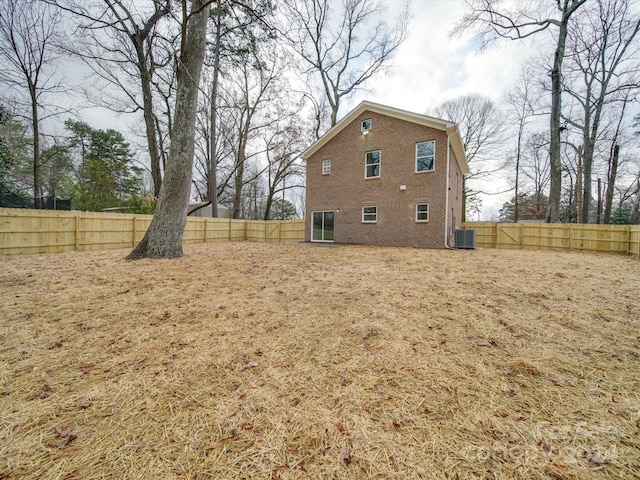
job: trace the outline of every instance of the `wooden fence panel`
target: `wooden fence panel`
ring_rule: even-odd
[[[265,242],[265,227],[264,222],[254,220],[254,221],[245,221],[246,235],[246,240],[254,242]]]
[[[35,215],[30,214],[31,211],[25,211],[21,209],[3,209],[3,214],[0,220],[0,244],[4,253],[19,254],[41,253],[71,251],[75,249],[75,224],[74,219],[54,211],[40,211]]]
[[[517,249],[521,248],[522,232],[522,228],[517,224],[496,224],[496,242],[497,248],[504,249]]]
[[[482,248],[496,248],[497,240],[497,224],[490,222],[469,222],[463,223],[462,228],[473,229],[476,231],[476,246]]]
[[[205,223],[206,219],[199,217],[188,218],[183,234],[183,244],[201,243],[205,241],[206,224]]]
[[[88,212],[84,212],[75,216],[78,226],[76,230],[76,241],[77,249],[83,251],[92,251],[133,247],[133,216],[124,214],[107,214]]]
[[[246,222],[243,220],[239,220],[229,220],[229,240],[236,241],[247,240],[246,227]]]
[[[206,242],[223,241],[229,241],[229,220],[221,218],[205,218],[206,232]]]
[[[280,242],[299,242],[304,240],[305,232],[305,225],[304,221],[294,220],[286,221],[279,222],[280,232]]]
[[[17,209],[0,208],[0,254],[22,254],[73,251],[80,251],[131,248],[142,239],[152,220],[152,215],[138,215],[92,212],[60,211]],[[276,221],[269,222],[197,217],[188,217],[182,240],[185,244],[216,241],[240,241],[245,240],[278,242],[283,241],[304,241],[304,220],[282,222]]]
[[[476,246],[483,248],[514,249],[515,248],[553,250],[572,250],[608,253],[628,254],[640,256],[640,226],[620,225],[564,224],[538,224],[520,223],[516,224],[480,222],[464,222],[462,228],[476,230]]]

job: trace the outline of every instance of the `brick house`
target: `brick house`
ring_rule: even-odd
[[[454,245],[453,230],[462,217],[462,177],[468,170],[463,144],[456,124],[435,118],[365,101],[358,106],[305,151],[301,157],[306,160],[306,196],[305,241],[443,248]]]

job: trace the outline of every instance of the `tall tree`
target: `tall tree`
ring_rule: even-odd
[[[637,56],[640,27],[640,15],[633,6],[631,0],[597,0],[593,8],[585,8],[576,19],[580,20],[570,27],[563,89],[578,106],[578,115],[563,114],[564,120],[581,132],[583,150],[583,208],[580,212],[582,223],[588,223],[590,219],[590,210],[592,202],[592,174],[594,166],[594,156],[601,132],[603,119],[607,109],[617,108],[623,105],[630,90],[637,90],[640,86],[639,62]]]
[[[557,27],[557,35],[555,39],[555,48],[551,70],[550,154],[551,166],[551,176],[549,202],[548,222],[558,222],[560,217],[560,205],[562,178],[561,145],[562,80],[563,66],[570,19],[578,9],[584,5],[587,0],[541,0],[534,2],[511,2],[506,4],[497,0],[466,0],[469,11],[453,32],[460,33],[470,28],[479,28],[478,36],[481,46],[485,47],[496,40],[503,39],[517,40],[527,38],[553,27]]]
[[[485,178],[498,170],[500,166],[495,164],[496,150],[502,146],[504,127],[502,115],[490,99],[484,98],[478,95],[467,95],[445,102],[434,109],[435,116],[454,122],[458,125],[470,170],[463,178],[463,222],[466,217],[466,206],[468,198],[478,193],[469,187],[468,181]]]
[[[41,117],[45,95],[60,91],[60,87],[54,64],[56,57],[54,53],[54,43],[60,18],[60,14],[48,5],[38,0],[0,0],[0,57],[3,61],[3,67],[0,71],[0,82],[21,95],[25,94],[30,111],[29,117],[32,130],[33,150],[33,187],[34,207],[40,208],[41,188]]]
[[[330,106],[330,127],[337,123],[341,102],[359,89],[372,77],[387,67],[392,56],[407,36],[408,22],[408,8],[404,7],[400,18],[395,26],[389,26],[385,19],[387,12],[381,5],[373,0],[285,0],[287,24],[286,35],[309,68],[310,72],[315,73],[319,78],[323,94]]]
[[[171,0],[153,0],[150,5],[143,2],[134,3],[123,0],[103,0],[90,2],[75,0],[45,0],[73,14],[78,21],[80,35],[76,34],[67,41],[66,49],[81,59],[96,75],[121,92],[127,100],[126,106],[116,102],[111,93],[106,101],[100,101],[101,105],[118,112],[123,111],[127,112],[141,110],[143,115],[155,196],[159,194],[162,179],[161,156],[157,116],[154,112],[154,85],[158,70],[170,64],[172,58],[160,54],[163,50],[158,46],[163,40],[158,30],[159,22],[171,12]]]
[[[190,196],[194,151],[194,141],[200,77],[205,54],[207,22],[210,0],[193,0],[190,12],[183,8],[181,27],[181,44],[177,69],[177,93],[170,149],[167,168],[153,219],[144,237],[128,256],[129,260],[144,258],[173,258],[182,256],[182,240]]]

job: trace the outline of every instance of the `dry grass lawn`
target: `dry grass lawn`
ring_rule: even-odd
[[[0,257],[0,479],[526,479],[640,479],[640,260],[622,256],[524,251],[450,251],[365,247],[221,243],[188,246],[183,259],[124,262],[125,251]]]

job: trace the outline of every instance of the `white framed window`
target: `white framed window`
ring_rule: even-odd
[[[322,173],[323,175],[327,175],[331,173],[331,159],[324,159],[322,163]]]
[[[421,142],[416,144],[416,172],[422,172],[433,171],[435,167],[435,139],[430,141]]]
[[[429,220],[429,205],[426,203],[419,203],[417,204],[416,205],[416,222],[428,222]]]
[[[365,223],[376,223],[377,221],[377,206],[365,206],[362,210],[362,222]]]
[[[375,151],[367,152],[365,155],[365,178],[375,178],[380,177],[381,159],[381,151],[376,149]]]
[[[361,131],[364,133],[368,133],[371,129],[371,124],[372,126],[371,119],[366,119],[361,122]]]

